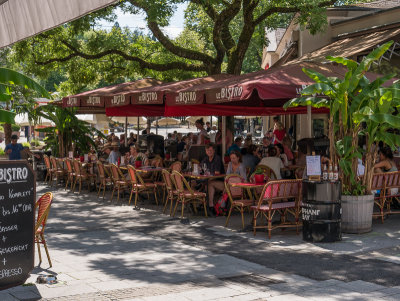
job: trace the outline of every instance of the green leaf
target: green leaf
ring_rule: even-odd
[[[0,109],[0,122],[5,123],[13,124],[15,123],[14,119],[16,114],[13,112],[8,111],[3,109]]]
[[[300,98],[295,98],[285,103],[283,107],[285,110],[290,107],[304,106],[308,106],[309,105],[313,107],[318,108],[324,107],[329,108],[329,102],[327,99],[318,97],[298,97]]]
[[[46,89],[45,89],[33,80],[30,78],[16,71],[6,68],[0,68],[0,83],[9,83],[7,84],[22,86],[28,89],[30,89],[37,92],[38,93],[43,97],[45,97],[49,99],[52,99],[51,95],[48,93]]]
[[[369,119],[379,124],[386,123],[392,127],[396,128],[400,128],[400,116],[395,116],[390,114],[386,114],[378,113],[377,114],[369,115]]]
[[[334,62],[341,64],[345,66],[350,70],[353,70],[357,68],[358,67],[358,63],[353,60],[342,57],[337,57],[327,56],[326,58],[331,61]]]

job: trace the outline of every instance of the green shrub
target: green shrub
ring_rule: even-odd
[[[29,142],[24,142],[22,143],[23,147],[29,147],[27,148],[31,147],[31,144]]]
[[[4,149],[0,148],[0,154],[1,156],[5,155],[5,153]]]
[[[11,126],[13,132],[20,131],[21,127],[20,129],[20,126],[13,124]]]
[[[37,139],[33,139],[30,141],[30,145],[33,146],[40,146],[40,141]]]

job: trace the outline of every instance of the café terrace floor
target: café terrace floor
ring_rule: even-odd
[[[109,202],[109,192],[105,200],[97,198],[97,193],[84,191],[80,195],[65,191],[61,188],[55,189],[38,183],[37,196],[49,190],[53,191],[55,196],[48,221],[46,235],[53,266],[50,270],[43,250],[44,259],[40,267],[36,256],[34,271],[24,285],[0,292],[0,300],[112,300],[305,300],[400,300],[400,216],[390,216],[383,225],[375,219],[372,232],[361,235],[344,234],[342,242],[319,244],[306,243],[294,230],[274,230],[271,240],[267,239],[265,232],[258,232],[256,236],[247,231],[241,231],[240,216],[235,213],[228,228],[224,228],[225,217],[209,218],[191,216],[183,221],[162,213],[162,208],[145,201],[141,203],[141,210],[133,210],[132,206],[127,206],[127,199],[117,204]],[[35,284],[38,274],[55,274],[58,280],[58,284]]]

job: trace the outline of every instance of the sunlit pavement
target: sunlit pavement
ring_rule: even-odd
[[[183,221],[162,213],[162,206],[157,206],[144,199],[138,211],[127,205],[127,196],[116,205],[116,199],[110,204],[108,191],[105,200],[97,198],[97,193],[84,191],[79,195],[64,190],[61,186],[57,189],[38,184],[38,196],[51,189],[55,194],[46,232],[53,267],[49,269],[49,265],[45,256],[39,267],[37,259],[31,276],[24,285],[0,292],[0,300],[35,300],[41,298],[55,300],[364,300],[400,300],[400,275],[399,262],[400,216],[391,216],[383,224],[374,220],[373,232],[362,235],[343,235],[343,241],[330,244],[313,244],[302,241],[301,234],[297,235],[294,230],[274,230],[271,240],[266,238],[266,233],[261,231],[254,237],[251,232],[242,231],[239,215],[232,216],[228,229],[224,227],[225,217],[209,218],[187,215]],[[57,276],[58,284],[35,284],[38,274],[53,274]],[[249,213],[245,221],[250,223]]]

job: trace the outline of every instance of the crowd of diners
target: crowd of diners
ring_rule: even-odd
[[[274,171],[277,180],[288,177],[304,177],[304,168],[306,164],[306,155],[310,152],[306,145],[299,140],[296,151],[293,147],[292,138],[280,120],[279,115],[273,118],[274,123],[273,128],[265,132],[261,145],[254,145],[251,135],[234,138],[232,132],[227,128],[225,142],[227,149],[226,157],[229,157],[229,163],[216,152],[218,144],[222,143],[221,123],[216,126],[211,126],[209,122],[205,122],[200,118],[195,123],[198,132],[184,134],[174,131],[164,140],[165,148],[174,143],[177,148],[177,160],[185,162],[189,161],[188,155],[191,145],[204,145],[206,155],[200,163],[201,167],[205,165],[208,172],[212,174],[238,174],[248,181],[258,165],[264,165]],[[140,151],[136,145],[137,139],[135,133],[130,133],[126,148],[124,133],[119,137],[113,134],[107,137],[107,141],[103,146],[99,159],[109,163],[117,164],[123,156],[125,164],[133,164],[140,157],[143,166],[151,165],[148,153]],[[392,149],[383,145],[377,145],[379,149],[375,172],[383,172],[398,171],[393,158]],[[195,182],[197,189],[207,189],[209,211],[212,216],[216,193],[224,190],[223,178],[207,181],[203,183]],[[323,164],[330,164],[329,155],[320,153]],[[363,175],[364,171],[361,158],[358,167],[358,175]],[[296,174],[296,170],[288,170],[292,165],[299,169],[300,174]],[[103,143],[99,138],[96,143]]]

